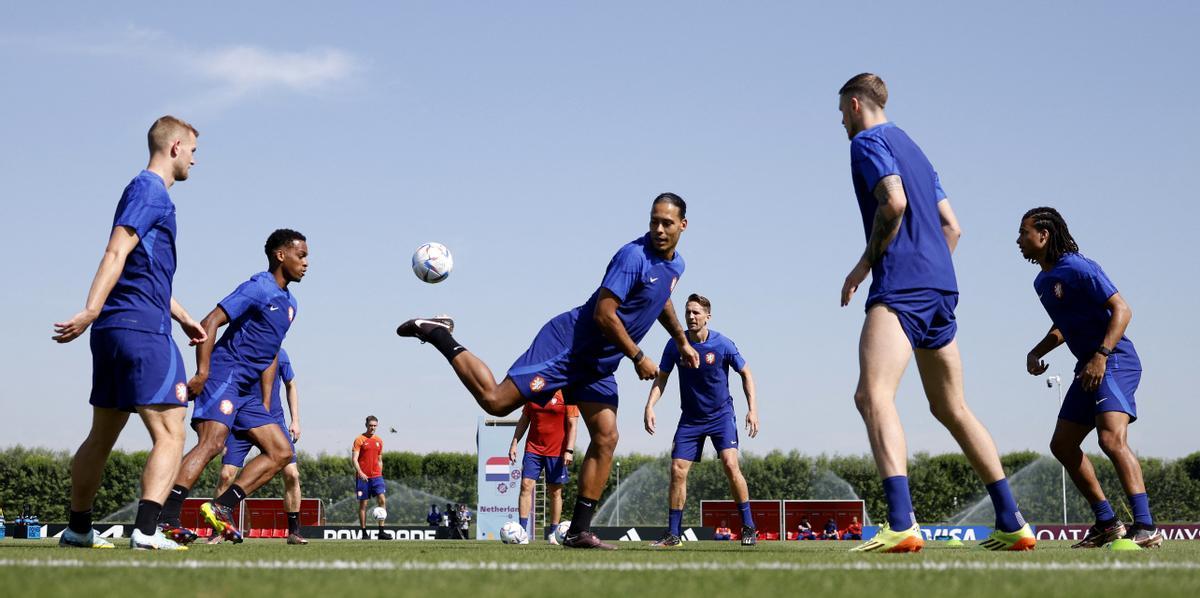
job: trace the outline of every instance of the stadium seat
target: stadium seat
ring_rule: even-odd
[[[271,533],[271,537],[276,538],[287,538],[288,533],[286,528],[274,528]]]

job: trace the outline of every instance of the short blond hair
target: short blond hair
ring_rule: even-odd
[[[150,128],[147,136],[149,149],[151,154],[168,149],[175,140],[185,131],[189,131],[198,138],[199,133],[195,127],[189,123],[171,115],[165,115],[156,120]]]
[[[871,102],[880,108],[884,108],[888,98],[888,93],[886,85],[880,77],[871,73],[862,73],[853,77],[842,86],[838,92],[839,96],[847,96],[854,97]]]

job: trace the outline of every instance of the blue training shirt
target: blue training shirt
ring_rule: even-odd
[[[728,371],[730,367],[741,373],[746,363],[732,340],[710,328],[708,338],[702,343],[689,341],[700,357],[700,366],[696,368],[680,368],[679,376],[682,416],[682,421],[691,422],[708,421],[734,413],[733,400],[729,390]],[[675,342],[671,339],[664,349],[659,367],[662,372],[670,373],[681,358]]]
[[[622,247],[608,263],[600,288],[609,289],[620,301],[617,314],[628,334],[638,344],[649,331],[665,307],[685,267],[683,256],[676,250],[673,260],[668,260],[653,250],[648,233]],[[599,287],[585,304],[568,312],[576,319],[573,341],[573,353],[597,357],[598,372],[609,373],[613,372],[623,356],[622,351],[606,337],[595,322],[593,317],[599,297]]]
[[[873,193],[879,181],[888,175],[900,175],[907,199],[907,206],[898,232],[882,256],[872,267],[872,281],[867,300],[890,291],[924,289],[958,292],[950,251],[943,233],[937,204],[946,197],[936,171],[917,144],[900,128],[889,121],[858,133],[851,142],[851,168],[853,182],[863,221],[866,238],[870,238],[878,202]]]
[[[285,349],[280,348],[277,356],[278,362],[276,379],[272,385],[272,394],[269,412],[270,415],[278,418],[283,418],[284,414],[281,398],[283,396],[282,389],[285,384],[293,380],[295,375],[290,358]]]
[[[1062,256],[1050,271],[1040,272],[1035,279],[1034,287],[1041,302],[1056,328],[1061,332],[1069,349],[1078,360],[1077,371],[1091,358],[1104,339],[1112,314],[1106,306],[1107,300],[1119,291],[1097,263],[1077,253],[1069,253]],[[1113,349],[1122,369],[1141,370],[1140,359],[1131,341],[1124,335]]]
[[[259,373],[265,370],[281,350],[281,344],[296,314],[297,302],[289,290],[280,288],[271,272],[260,272],[241,284],[229,295],[220,301],[219,305],[226,313],[230,321],[228,328],[217,342],[211,358],[215,361],[249,366]]]
[[[115,212],[112,227],[125,226],[134,230],[140,240],[127,257],[124,267],[92,328],[97,329],[122,328],[167,335],[171,333],[170,314],[173,276],[176,269],[176,213],[163,179],[153,172],[144,169],[126,186]]]

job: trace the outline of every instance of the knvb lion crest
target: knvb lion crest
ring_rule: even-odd
[[[714,364],[716,360],[716,356],[714,352],[708,352],[705,356],[705,360],[706,364],[710,365]]]

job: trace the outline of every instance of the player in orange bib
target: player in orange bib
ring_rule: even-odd
[[[379,423],[375,416],[368,416],[365,422],[366,430],[354,440],[352,461],[356,470],[356,495],[359,501],[359,516],[363,539],[367,539],[366,530],[366,516],[367,504],[370,498],[376,498],[378,506],[386,508],[386,485],[382,475],[382,463],[383,441],[375,434]],[[382,532],[384,520],[380,519],[378,524]]]
[[[522,470],[522,480],[518,506],[521,526],[528,530],[534,485],[544,469],[548,493],[550,497],[550,526],[547,535],[549,541],[554,542],[553,530],[558,526],[561,514],[563,485],[569,480],[569,469],[573,462],[577,420],[579,413],[577,406],[565,404],[560,390],[543,406],[530,402],[525,404],[510,447],[509,455],[511,463],[516,461],[518,443],[528,428],[529,434],[526,440]]]

